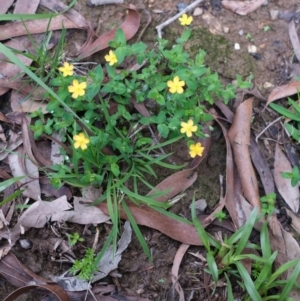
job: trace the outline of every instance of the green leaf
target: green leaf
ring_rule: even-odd
[[[300,115],[292,112],[289,110],[281,106],[274,103],[270,103],[269,105],[272,109],[276,111],[282,115],[291,119],[295,121],[300,121]]]
[[[21,180],[25,178],[25,176],[21,176],[19,177],[15,177],[4,181],[0,183],[0,192],[5,190],[8,187]]]
[[[260,295],[256,289],[254,284],[248,272],[242,264],[243,263],[241,263],[237,261],[235,264],[238,270],[240,275],[243,280],[243,282],[248,293],[252,299],[252,300],[259,301],[263,301]]]
[[[218,272],[218,268],[214,257],[212,252],[207,252],[206,257],[207,263],[212,276],[215,283],[216,285],[218,281],[219,276],[218,278],[219,273]]]
[[[167,138],[169,133],[169,129],[167,125],[165,124],[158,124],[157,128],[159,133],[163,138]]]
[[[192,30],[190,29],[185,30],[182,34],[181,37],[176,40],[176,43],[180,44],[184,43],[190,38]]]
[[[99,65],[101,64],[97,65],[95,69],[91,72],[91,75],[93,75],[92,79],[98,83],[98,84],[102,83],[104,76],[103,70],[101,65]]]
[[[112,163],[110,167],[111,167],[111,170],[116,177],[118,177],[120,173],[120,172],[118,164],[114,163]]]
[[[146,44],[143,43],[143,42],[140,42],[136,43],[131,46],[133,54],[143,54],[145,51],[147,47]]]
[[[117,58],[118,62],[118,64],[120,64],[124,61],[124,57],[125,58],[127,54],[127,50],[126,47],[119,47],[115,50],[115,54]]]

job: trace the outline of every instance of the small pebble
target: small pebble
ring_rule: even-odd
[[[244,34],[244,30],[241,30],[237,33],[241,36]]]
[[[230,29],[229,27],[223,27],[223,32],[225,33],[229,33]]]
[[[270,16],[271,20],[277,20],[278,19],[279,11],[277,10],[270,10]]]
[[[199,16],[203,14],[203,9],[199,7],[198,7],[194,10],[193,15],[194,16]]]
[[[256,53],[257,51],[257,47],[254,45],[249,45],[248,48],[248,52],[251,53]]]
[[[262,6],[267,6],[268,4],[268,0],[265,0],[262,4]]]
[[[237,43],[234,44],[234,49],[236,50],[240,50],[240,45]]]
[[[33,245],[33,244],[30,240],[26,239],[20,239],[19,242],[22,248],[28,250],[26,249],[31,249]]]
[[[265,82],[263,85],[264,88],[267,89],[273,88],[275,86],[273,84],[269,82]]]
[[[184,3],[179,3],[178,2],[177,7],[179,11],[180,12],[184,10],[188,5]]]

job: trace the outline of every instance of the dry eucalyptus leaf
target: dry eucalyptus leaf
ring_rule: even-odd
[[[291,186],[291,179],[286,179],[281,176],[282,172],[289,172],[293,169],[289,161],[283,152],[278,144],[276,144],[275,156],[274,169],[274,177],[275,183],[280,194],[289,206],[293,212],[297,213],[299,209],[299,200],[300,196],[299,191],[299,186],[297,185],[294,187]]]

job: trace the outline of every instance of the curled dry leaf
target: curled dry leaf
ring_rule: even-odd
[[[30,160],[24,156],[23,146],[19,146],[16,152],[8,154],[8,160],[11,171],[14,177],[24,176],[24,179],[20,180],[20,183],[25,184],[21,186],[24,190],[22,194],[36,201],[40,199],[41,191],[38,178],[39,178],[39,174],[38,167]]]
[[[48,103],[44,102],[37,101],[33,98],[27,96],[17,91],[12,91],[10,99],[11,107],[14,112],[27,112],[31,113],[36,111],[41,108],[41,112],[45,114],[48,113],[46,109]]]
[[[300,234],[300,219],[299,215],[294,213],[290,210],[286,208],[285,209],[287,216],[291,218],[291,225],[295,231],[299,234]]]
[[[292,167],[289,161],[286,157],[278,144],[276,144],[275,154],[274,171],[274,177],[276,186],[280,194],[293,212],[297,213],[299,209],[299,200],[300,196],[299,191],[299,186],[297,185],[294,187],[291,186],[291,179],[284,179],[281,174],[283,172],[291,172]]]
[[[223,7],[232,11],[240,15],[242,15],[244,16],[254,11],[260,7],[264,2],[266,0],[252,0],[248,1],[222,1],[221,3]]]
[[[22,136],[11,130],[10,129],[8,133],[10,138],[8,142],[4,143],[5,142],[0,141],[0,161],[4,160],[10,153],[20,146],[23,142]]]
[[[265,107],[271,103],[272,102],[279,99],[293,95],[299,92],[300,90],[300,82],[298,81],[293,81],[289,83],[275,88],[272,91],[269,96],[266,104]]]
[[[249,98],[242,103],[238,108],[234,117],[232,125],[228,133],[229,139],[233,150],[235,163],[236,163],[239,176],[240,177],[244,194],[247,200],[254,206],[261,207],[259,196],[257,179],[254,170],[250,157],[249,147],[250,145],[250,127],[252,115],[252,108],[253,98]]]
[[[118,248],[116,252],[113,250],[113,246],[110,246],[103,255],[97,267],[97,271],[94,274],[92,281],[92,283],[97,281],[106,277],[109,273],[118,268],[118,265],[122,257],[122,254],[124,251],[128,246],[131,241],[132,235],[132,231],[129,220],[128,222],[127,220],[124,225],[124,231],[119,241],[118,242]]]
[[[289,23],[289,34],[291,42],[293,46],[294,52],[299,62],[300,62],[300,44],[299,39],[296,28],[294,19],[292,19]]]

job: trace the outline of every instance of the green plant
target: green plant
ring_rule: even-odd
[[[249,33],[247,33],[245,37],[246,37],[246,39],[252,42],[254,41],[254,40],[251,34]]]
[[[265,196],[260,198],[261,204],[262,204],[262,208],[261,212],[265,214],[270,215],[275,211],[275,204],[276,194],[274,193],[270,193]]]
[[[214,217],[218,219],[220,223],[223,219],[227,218],[226,217],[226,212],[225,214],[222,210],[214,214]]]
[[[291,181],[292,188],[293,187],[295,187],[298,183],[300,181],[300,177],[299,170],[298,166],[294,166],[291,172],[285,172],[281,173],[281,176],[286,179],[290,179]]]
[[[95,260],[95,254],[93,249],[89,248],[87,248],[84,257],[80,260],[75,260],[74,264],[73,265],[69,271],[74,275],[78,273],[78,277],[83,280],[90,281],[92,277],[93,273],[96,269]]]
[[[267,25],[263,27],[264,32],[266,32],[270,30],[271,29],[270,26]]]
[[[109,44],[112,49],[105,57],[107,63],[104,67],[100,65],[85,73],[77,73],[72,62],[64,62],[58,68],[58,62],[62,57],[63,41],[60,41],[59,47],[54,57],[54,67],[50,75],[38,76],[46,54],[42,50],[36,60],[35,69],[29,70],[10,50],[0,43],[0,50],[35,82],[47,91],[44,95],[48,102],[46,115],[40,110],[32,113],[33,122],[31,126],[36,140],[44,134],[59,133],[61,140],[66,146],[60,150],[65,162],[43,171],[51,180],[52,185],[57,188],[66,183],[74,187],[83,188],[91,185],[103,189],[103,194],[94,204],[106,201],[113,224],[107,245],[112,242],[115,250],[118,233],[119,211],[121,206],[126,213],[146,254],[150,257],[150,252],[142,235],[126,203],[128,199],[138,205],[145,204],[160,212],[179,220],[183,219],[166,211],[170,204],[155,201],[156,197],[167,192],[158,192],[154,195],[144,197],[140,192],[140,184],[150,189],[154,188],[149,182],[149,177],[156,177],[154,166],[172,169],[183,168],[166,162],[168,155],[164,153],[163,148],[185,138],[192,157],[201,156],[204,149],[200,143],[195,143],[191,136],[204,137],[203,128],[212,118],[207,107],[213,104],[216,98],[221,99],[226,103],[235,96],[235,86],[231,85],[223,87],[217,73],[213,73],[204,65],[205,53],[202,49],[192,60],[184,49],[184,43],[190,38],[191,30],[185,30],[175,45],[168,45],[168,41],[160,39],[156,47],[150,50],[141,42],[127,45],[124,33],[119,28],[114,39]],[[134,58],[144,68],[136,70],[121,67],[126,60]],[[141,115],[137,109],[141,105],[152,113]],[[238,77],[238,86],[243,87],[252,85]]]
[[[290,98],[288,98],[288,103],[291,107],[292,108],[288,109],[280,105],[274,103],[270,103],[269,106],[274,110],[280,114],[286,117],[291,120],[284,124],[285,128],[290,135],[294,139],[298,142],[300,142],[300,106],[299,104],[300,100],[300,96],[298,93],[298,99],[299,100],[295,101]]]
[[[68,242],[71,247],[75,245],[79,242],[83,242],[84,240],[84,239],[80,237],[80,235],[76,232],[72,234],[67,234],[68,240]]]
[[[253,210],[245,224],[241,227],[231,236],[220,241],[217,240],[207,233],[196,216],[195,203],[193,199],[192,208],[192,218],[193,222],[206,250],[207,269],[204,270],[211,275],[216,285],[219,278],[223,273],[227,281],[227,301],[233,301],[234,299],[230,277],[235,277],[238,283],[247,294],[243,300],[249,301],[252,300],[260,301],[265,300],[286,300],[291,289],[298,286],[296,283],[297,279],[300,274],[300,263],[298,259],[289,261],[273,272],[273,264],[276,258],[278,251],[272,253],[268,234],[267,221],[263,224],[260,234],[260,246],[248,242],[250,235],[257,220],[261,219],[264,214],[257,215],[257,207]],[[254,262],[254,274],[252,279],[242,262],[245,258]],[[290,278],[286,280],[277,279],[290,268],[294,268]],[[275,295],[270,295],[268,291],[272,288],[280,288],[281,292]],[[250,252],[251,249],[256,252]]]

